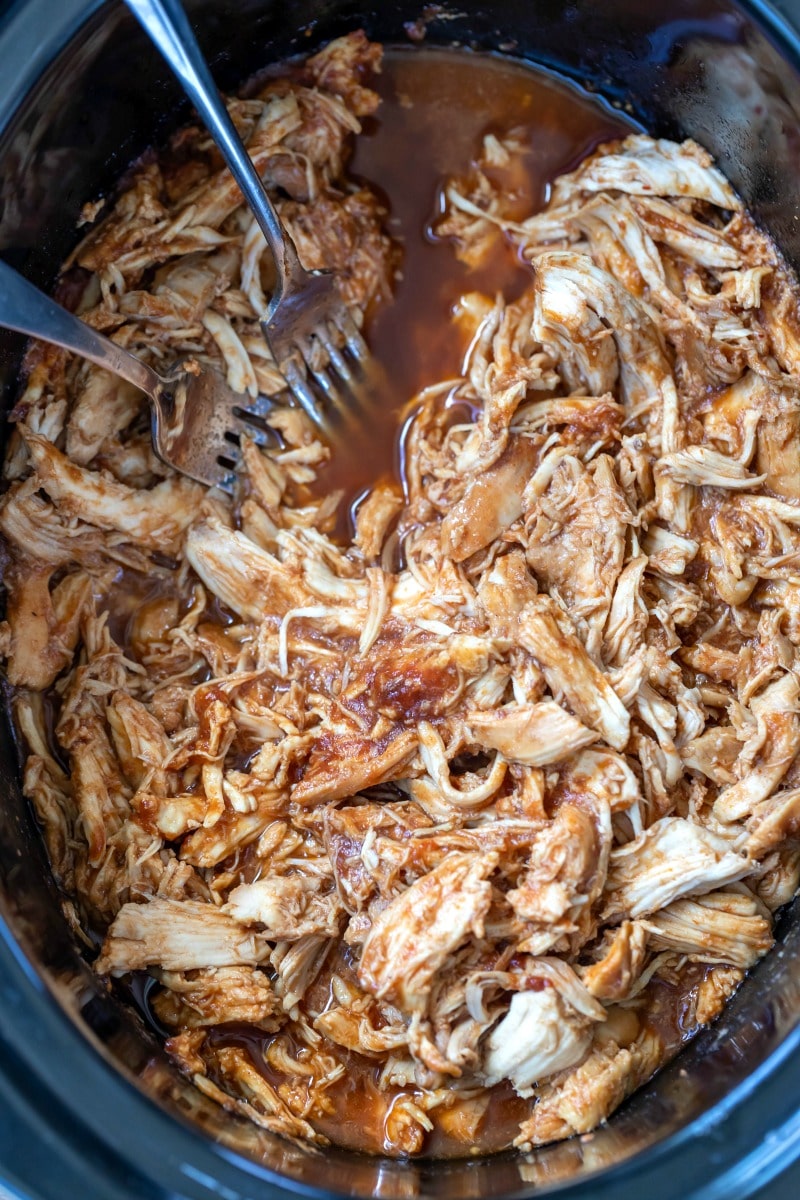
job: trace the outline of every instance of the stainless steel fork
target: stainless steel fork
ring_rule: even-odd
[[[125,0],[172,69],[200,115],[267,240],[276,263],[277,285],[261,326],[280,371],[307,415],[333,441],[351,414],[371,365],[369,352],[352,315],[337,290],[329,272],[309,272],[302,267],[294,245],[285,230],[214,83],[179,0]]]
[[[157,454],[169,465],[200,482],[232,491],[241,436],[246,434],[260,444],[276,444],[276,436],[260,414],[250,411],[251,398],[234,392],[218,372],[192,361],[178,364],[165,376],[161,376],[140,359],[119,346],[41,292],[0,259],[0,325],[63,347],[118,375],[146,393],[151,401],[153,443]]]

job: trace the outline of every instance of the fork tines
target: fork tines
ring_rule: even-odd
[[[274,406],[274,402],[267,397],[259,396],[250,402],[246,396],[235,396],[236,403],[230,406],[224,438],[227,448],[216,458],[222,473],[216,483],[223,491],[232,492],[235,480],[235,473],[239,465],[241,454],[241,440],[244,435],[248,437],[261,447],[270,446],[274,448],[280,446],[281,440],[277,432],[267,421],[267,415]]]
[[[355,418],[363,397],[370,359],[368,348],[350,312],[343,304],[326,324],[319,324],[310,336],[298,339],[291,352],[277,357],[278,366],[285,378],[293,395],[315,425],[328,437],[335,435],[335,426]]]

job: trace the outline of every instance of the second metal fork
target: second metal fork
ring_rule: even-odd
[[[309,272],[301,265],[294,245],[287,234],[214,83],[179,0],[125,0],[172,69],[205,124],[264,235],[276,262],[277,285],[261,326],[276,362],[297,401],[329,440],[335,440],[338,430],[352,412],[362,380],[371,366],[369,352],[352,315],[338,292],[330,272]]]

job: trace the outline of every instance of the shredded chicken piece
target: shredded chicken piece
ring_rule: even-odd
[[[769,685],[750,701],[750,709],[755,725],[755,729],[743,748],[737,766],[741,774],[739,780],[720,792],[714,806],[715,814],[723,821],[739,820],[748,815],[757,804],[767,798],[784,777],[795,760],[800,749],[800,682],[794,674],[786,674]]]
[[[523,508],[523,492],[537,461],[537,448],[528,439],[514,439],[506,448],[496,462],[471,480],[462,498],[446,514],[441,527],[442,551],[457,562],[461,562],[494,541],[520,516]]]
[[[523,922],[528,935],[519,945],[520,949],[540,953],[562,943],[565,934],[575,946],[584,939],[585,913],[605,886],[612,835],[610,816],[607,806],[600,802],[592,813],[567,803],[560,807],[553,820],[535,834],[531,842],[530,856],[514,888],[507,893],[507,901],[515,913]]]
[[[646,930],[640,922],[626,920],[615,930],[607,931],[601,949],[602,956],[584,971],[582,981],[591,994],[602,1000],[619,1001],[629,998],[634,985],[641,975],[647,956],[647,943]]]
[[[175,476],[158,484],[150,491],[132,489],[96,473],[75,466],[50,443],[39,435],[28,433],[26,439],[38,485],[58,506],[63,515],[85,521],[88,525],[119,532],[133,541],[168,553],[177,545],[179,537],[195,518],[203,488],[184,477]]]
[[[687,140],[680,146],[663,139],[655,140],[643,135],[631,135],[616,147],[602,147],[571,174],[560,178],[554,188],[553,207],[562,204],[575,192],[620,192],[634,195],[694,198],[729,210],[738,210],[741,206],[729,183],[712,164],[714,160],[696,143]]]
[[[476,712],[468,715],[467,720],[476,738],[483,746],[499,750],[506,759],[526,766],[539,767],[558,762],[596,740],[597,735],[578,721],[554,701],[543,701],[535,705],[514,705],[500,710]]]
[[[665,908],[678,897],[705,894],[743,877],[753,870],[750,861],[734,850],[729,840],[702,826],[678,817],[665,817],[648,828],[636,839],[612,853],[609,873],[606,915],[611,920],[623,914],[627,917],[639,917]]]
[[[314,486],[330,454],[298,407],[264,406],[281,446],[266,451],[244,438],[238,492],[232,499],[173,475],[152,453],[145,400],[125,384],[54,349],[32,347],[13,421],[0,514],[8,601],[0,638],[26,762],[23,776],[58,880],[92,937],[102,930],[101,975],[147,971],[169,1051],[206,1095],[275,1133],[318,1141],[365,1116],[352,1097],[372,1096],[364,1144],[398,1153],[424,1153],[432,1130],[465,1152],[486,1137],[494,1087],[513,1087],[529,1106],[509,1140],[524,1148],[591,1130],[678,1049],[646,1015],[672,994],[691,1028],[714,1018],[744,974],[772,945],[775,913],[800,883],[800,359],[796,283],[702,148],[636,135],[602,147],[554,183],[545,210],[524,215],[511,182],[526,169],[518,134],[488,134],[469,178],[444,181],[440,232],[467,266],[487,265],[507,237],[529,268],[529,285],[514,301],[469,291],[454,316],[467,345],[462,377],[426,388],[406,410],[404,486],[383,478],[357,503],[352,542],[334,535],[340,498]],[[237,391],[276,399],[285,387],[258,328],[276,281],[262,235],[196,126],[179,131],[169,152],[145,158],[68,262],[83,318],[155,366],[185,355],[222,370]],[[370,82],[382,52],[359,32],[337,41],[229,109],[307,267],[329,269],[360,325],[389,296],[398,261],[378,195],[346,174],[350,143],[379,102]],[[241,1023],[252,1027],[247,1054],[230,1036]]]
[[[454,852],[395,899],[375,920],[362,949],[359,978],[362,985],[379,998],[388,997],[410,1013],[424,1010],[427,991],[435,974],[469,935],[479,939],[483,933],[483,921],[491,900],[491,886],[486,880],[498,863],[497,853],[479,856]]]
[[[338,932],[340,910],[334,894],[320,894],[318,886],[320,880],[289,876],[261,880],[234,888],[222,910],[242,923],[259,925],[261,934],[271,941],[295,941],[310,934],[326,934],[334,937]]]
[[[120,974],[157,964],[169,971],[183,971],[201,968],[254,964],[264,959],[269,951],[265,941],[228,915],[198,902],[154,898],[145,904],[131,903],[123,906],[111,926],[97,968],[101,973]]]
[[[589,727],[595,729],[612,747],[622,750],[630,737],[630,716],[605,674],[595,665],[581,641],[570,629],[568,620],[550,600],[538,598],[525,607],[519,618],[519,636],[521,644],[530,652],[541,667],[549,686],[556,696],[563,696],[576,713]]]
[[[509,1011],[487,1038],[484,1063],[485,1081],[489,1086],[506,1078],[510,1078],[517,1092],[522,1095],[531,1095],[533,1084],[557,1072],[573,1066],[583,1058],[592,1040],[591,1023],[566,1006],[556,989],[548,987],[542,990],[517,993],[512,998]]]
[[[537,1102],[533,1108],[532,1115],[522,1126],[515,1144],[523,1149],[593,1130],[628,1095],[650,1077],[659,1064],[663,1052],[660,1041],[655,1034],[642,1034],[630,1047],[621,1047],[613,1040],[600,1042],[596,1035],[591,1051],[584,1061],[552,1077],[534,1092]]]
[[[230,966],[181,972],[162,970],[154,971],[154,976],[165,989],[154,997],[154,1009],[160,1022],[172,1028],[183,1029],[195,1027],[203,1028],[224,1022],[238,1021],[269,1030],[278,1028],[274,1016],[280,1007],[264,971],[248,966]]]
[[[772,945],[771,921],[761,905],[751,897],[734,893],[728,894],[721,891],[697,900],[678,900],[643,922],[642,927],[649,935],[650,945],[657,950],[670,950],[685,954],[695,961],[729,964],[746,969],[753,965]]]

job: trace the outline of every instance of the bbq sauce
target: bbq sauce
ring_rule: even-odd
[[[382,96],[381,106],[356,140],[349,175],[380,193],[387,211],[386,228],[402,245],[402,263],[392,298],[367,315],[367,341],[384,374],[378,404],[370,407],[362,428],[335,450],[330,463],[320,471],[315,489],[322,496],[337,488],[344,491],[338,535],[349,541],[348,516],[355,498],[384,477],[402,481],[401,428],[409,403],[421,389],[460,375],[467,342],[451,316],[461,295],[474,290],[515,300],[532,284],[532,271],[502,238],[487,265],[475,270],[458,261],[453,244],[436,236],[433,226],[443,210],[443,186],[449,178],[466,176],[480,154],[484,134],[513,135],[526,148],[513,181],[520,219],[543,208],[553,179],[574,167],[603,142],[628,135],[635,126],[598,100],[547,73],[495,56],[453,49],[396,47],[385,50],[382,73],[371,84]],[[383,1063],[329,1044],[324,1051],[344,1065],[344,1074],[326,1090],[330,1113],[309,1115],[309,1121],[335,1144],[370,1153],[397,1153],[386,1138],[387,1117],[394,1101],[408,1088],[378,1086]],[[488,1091],[482,1117],[461,1131],[454,1114],[432,1112],[433,1126],[420,1151],[431,1158],[493,1153],[511,1145],[533,1104],[504,1082]],[[241,1024],[218,1027],[209,1034],[210,1046],[241,1048],[272,1087],[280,1087],[281,1077],[267,1062],[270,1033]],[[302,1003],[311,1017],[320,1009],[333,972],[349,974],[336,954],[324,967]],[[662,997],[663,1020],[670,1025],[667,999]],[[664,1052],[675,1052],[668,1038]]]
[[[454,49],[396,47],[385,50],[382,72],[372,83],[383,102],[356,139],[349,173],[380,193],[387,209],[386,229],[402,244],[402,261],[393,296],[369,314],[366,332],[371,351],[384,371],[377,403],[370,403],[367,417],[320,472],[316,489],[321,495],[340,488],[346,493],[340,512],[346,514],[354,498],[383,477],[403,477],[398,444],[402,410],[421,388],[459,376],[466,347],[464,336],[451,316],[460,295],[473,290],[514,300],[532,283],[532,271],[502,239],[487,265],[473,271],[457,259],[454,245],[436,237],[433,227],[443,208],[443,186],[450,177],[464,177],[480,154],[484,134],[505,135],[512,132],[525,149],[512,183],[520,219],[543,208],[552,179],[573,168],[602,142],[628,135],[635,126],[597,99],[546,73],[497,56]],[[338,532],[345,537],[352,532],[344,519]]]
[[[495,56],[457,50],[419,47],[387,49],[376,86],[383,103],[356,140],[349,174],[378,191],[386,204],[388,230],[402,245],[402,262],[393,297],[369,313],[366,332],[370,348],[385,373],[378,405],[370,408],[361,432],[334,453],[314,488],[321,495],[343,488],[339,535],[348,538],[347,515],[354,498],[385,476],[402,480],[400,438],[403,410],[420,389],[460,375],[466,343],[451,314],[460,296],[473,290],[514,300],[531,284],[532,274],[511,245],[500,239],[488,264],[473,271],[457,260],[454,245],[438,238],[432,228],[443,210],[443,185],[449,177],[465,177],[479,154],[485,133],[510,134],[526,148],[513,181],[520,219],[544,207],[552,179],[574,167],[601,143],[630,133],[631,124],[590,96],[550,75]],[[372,1153],[397,1153],[387,1138],[387,1118],[392,1105],[407,1089],[378,1086],[383,1063],[330,1045],[325,1051],[346,1066],[343,1074],[326,1092],[331,1112],[310,1116],[311,1124],[337,1144]],[[487,1092],[482,1115],[460,1130],[456,1111],[432,1112],[433,1127],[420,1151],[435,1158],[497,1152],[511,1144],[532,1105],[505,1082]],[[133,654],[142,612],[171,597],[164,581],[124,578],[125,604],[109,602],[113,632]],[[271,1035],[258,1027],[238,1023],[214,1027],[208,1034],[210,1048],[239,1048],[273,1087],[280,1087],[282,1076],[270,1066],[267,1055]],[[150,1003],[155,981],[137,972],[128,983],[129,996],[155,1033],[164,1035]],[[332,972],[349,974],[340,954],[334,954],[303,1000],[310,1016],[327,1006],[319,998],[329,990]],[[224,627],[231,618],[223,610],[207,614],[212,622]]]
[[[388,1136],[391,1108],[403,1094],[415,1099],[415,1087],[379,1086],[383,1063],[330,1044],[324,1046],[325,1055],[341,1063],[345,1070],[336,1082],[325,1088],[326,1112],[313,1107],[305,1115],[315,1129],[340,1146],[365,1153],[398,1155]],[[450,1158],[492,1154],[510,1147],[537,1100],[518,1096],[509,1081],[503,1081],[472,1101],[434,1108],[430,1114],[434,1128],[425,1134],[419,1153],[429,1158]],[[695,1013],[698,985],[709,969],[701,965],[687,964],[676,982],[654,979],[627,1014],[633,1037],[639,1028],[660,1039],[663,1067],[698,1030]],[[214,1027],[207,1034],[209,1049],[231,1047],[244,1051],[252,1065],[272,1087],[278,1090],[287,1078],[269,1064],[268,1053],[272,1034],[241,1022]],[[307,993],[303,1005],[311,1022],[318,1006],[308,1002],[329,990],[332,967],[343,975],[341,958],[334,954],[334,963],[328,962]],[[302,1044],[284,1029],[281,1034],[293,1056],[303,1052]],[[217,1082],[226,1090],[225,1079],[220,1077]]]

